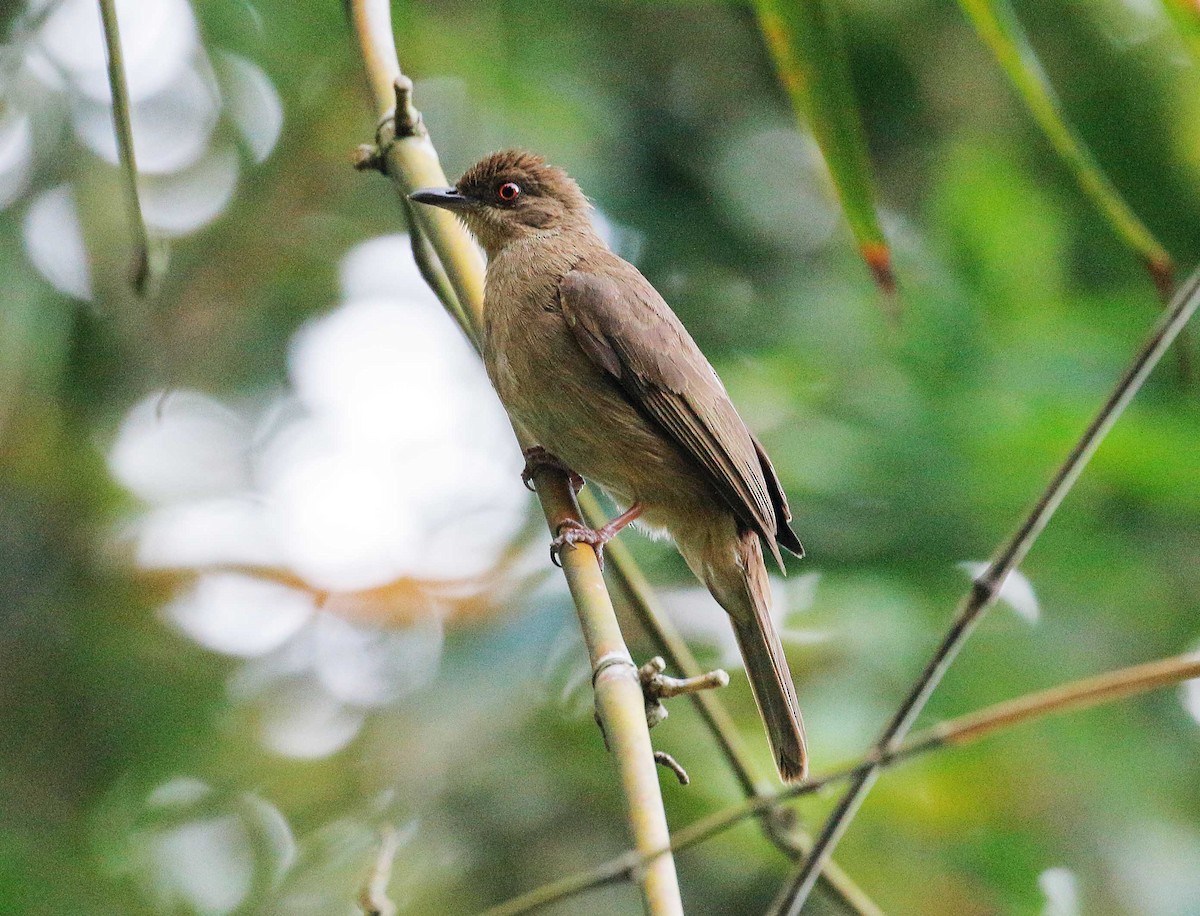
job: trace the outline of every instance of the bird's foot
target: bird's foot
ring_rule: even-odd
[[[585,484],[583,478],[577,474],[560,459],[540,446],[534,446],[522,451],[526,463],[521,475],[522,481],[530,492],[534,490],[534,475],[540,468],[549,468],[560,472],[567,476],[573,492],[577,494]]]
[[[552,562],[558,567],[562,567],[560,554],[563,549],[582,543],[591,545],[595,551],[600,568],[603,569],[603,548],[613,534],[605,534],[604,529],[593,529],[574,519],[567,519],[558,526],[556,537],[550,543],[550,554]]]
[[[604,564],[603,553],[604,545],[620,531],[641,515],[643,506],[635,502],[630,508],[599,529],[593,529],[574,519],[565,519],[558,527],[555,538],[551,541],[550,550],[552,562],[561,568],[561,551],[566,547],[585,542],[593,547],[601,570]]]

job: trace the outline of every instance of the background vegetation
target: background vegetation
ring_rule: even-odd
[[[545,561],[545,533],[516,477],[517,451],[467,347],[418,281],[386,182],[350,171],[349,151],[374,130],[357,53],[339,3],[120,4],[149,223],[170,254],[160,287],[144,301],[128,290],[129,238],[115,166],[97,14],[88,0],[8,8],[0,66],[0,579],[0,912],[351,913],[381,823],[402,832],[391,896],[411,912],[470,912],[625,849],[621,802],[591,717],[585,660],[566,592]],[[814,143],[792,115],[749,10],[732,4],[402,3],[395,10],[400,55],[450,175],[498,146],[524,145],[569,168],[592,197],[617,249],[636,262],[681,314],[776,461],[810,556],[777,586],[818,772],[863,752],[920,668],[968,581],[960,564],[986,560],[1070,447],[1153,320],[1158,300],[1141,266],[1082,195],[959,10],[948,3],[852,0],[839,5],[904,311],[893,327],[842,219]],[[888,913],[1200,913],[1200,783],[1195,778],[1200,697],[1184,689],[1043,723],[905,765],[880,781],[837,857]],[[1110,437],[1024,566],[1029,585],[986,623],[931,704],[929,722],[1054,683],[1194,648],[1200,633],[1200,422],[1196,390],[1169,359]],[[1158,3],[1042,1],[1015,4],[1065,111],[1110,178],[1181,266],[1200,254],[1200,89],[1195,60]],[[689,913],[757,912],[771,899],[788,866],[751,824],[678,857]],[[688,706],[678,703],[654,739],[689,768],[691,787],[663,786],[675,826],[737,801],[738,789]],[[625,535],[703,660],[731,664],[728,627],[670,547]],[[724,697],[763,764],[767,751],[744,679],[737,671]],[[562,907],[565,913],[636,909],[635,891],[618,885]],[[799,809],[816,821],[829,802],[814,798]]]

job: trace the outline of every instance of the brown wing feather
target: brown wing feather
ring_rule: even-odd
[[[770,492],[774,510],[778,543],[799,558],[803,558],[805,554],[804,547],[790,525],[792,515],[786,497],[772,463],[756,437],[752,439]]]
[[[614,256],[611,261],[582,264],[565,276],[558,292],[564,317],[588,357],[616,379],[632,403],[663,428],[698,466],[704,469],[741,522],[763,536],[779,561],[777,540],[790,550],[802,552],[798,540],[787,526],[788,508],[770,463],[741,420],[714,371],[673,312],[640,273]]]

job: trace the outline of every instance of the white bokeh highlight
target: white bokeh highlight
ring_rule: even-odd
[[[59,292],[80,300],[92,300],[91,271],[74,194],[70,185],[60,185],[41,193],[32,202],[26,214],[23,226],[23,238],[27,256],[38,271]]]
[[[1038,885],[1044,897],[1044,903],[1040,916],[1079,916],[1080,912],[1079,901],[1078,882],[1074,873],[1067,868],[1055,867],[1043,871],[1038,878]]]
[[[283,108],[278,93],[266,73],[252,61],[231,52],[219,52],[215,57],[214,63],[217,75],[225,91],[226,109],[228,116],[239,132],[254,162],[261,163],[266,160],[276,145],[283,127]]]
[[[315,613],[315,601],[308,593],[270,581],[240,573],[215,573],[201,576],[194,585],[175,598],[165,609],[166,616],[198,644],[226,655],[255,657],[279,648],[299,631]]]
[[[443,311],[426,297],[355,299],[301,330],[292,347],[291,374],[296,393],[310,415],[278,436],[262,460],[287,556],[298,570],[329,587],[370,586],[395,578],[406,569],[419,568],[428,576],[452,578],[477,575],[491,565],[520,522],[527,496],[511,484],[520,467],[511,433],[478,361]],[[412,261],[404,244],[396,237],[390,248],[375,248],[380,259]]]
[[[168,174],[143,176],[139,182],[143,216],[147,224],[163,236],[176,237],[188,234],[214,221],[225,209],[233,198],[239,176],[239,165],[236,151],[231,144],[217,144],[195,163],[182,170]]]
[[[224,565],[257,567],[278,567],[282,561],[281,551],[273,538],[268,515],[257,497],[251,493],[196,500],[151,509],[134,524],[135,560],[144,569],[198,568]]]
[[[193,911],[208,916],[222,916],[236,910],[247,897],[254,879],[249,838],[243,826],[234,816],[225,817],[192,821],[157,835],[151,844],[152,866],[151,870],[160,900],[176,905],[183,904]]]
[[[234,701],[253,707],[260,741],[278,755],[312,760],[339,752],[353,741],[372,712],[430,685],[438,672],[444,642],[440,587],[462,594],[485,587],[487,574],[509,552],[526,520],[530,497],[519,483],[520,451],[477,357],[423,283],[404,235],[371,239],[347,253],[339,271],[345,301],[297,331],[289,353],[290,388],[267,399],[229,404],[197,391],[152,394],[129,410],[107,455],[110,474],[144,505],[118,532],[143,568],[196,573],[163,609],[164,619],[200,646],[245,661],[228,683]],[[345,610],[350,597],[398,583],[406,583],[394,600],[410,601],[404,628],[382,629],[320,610],[320,604]]]
[[[247,488],[250,483],[248,450],[250,426],[236,411],[201,393],[190,391],[179,391],[162,395],[154,394],[139,403],[123,420],[116,440],[108,455],[109,470],[114,478],[139,499],[157,504],[222,494]]]
[[[131,101],[136,103],[161,91],[173,81],[186,66],[198,48],[198,32],[193,14],[186,0],[117,0],[116,5],[124,62]],[[106,102],[111,99],[104,39],[98,4],[89,0],[61,0],[47,18],[39,33],[41,49],[59,70],[66,75],[78,90],[97,100]]]
[[[217,916],[245,910],[253,888],[274,886],[296,862],[297,847],[290,825],[276,806],[257,794],[223,795],[201,780],[188,776],[178,776],[151,790],[137,809],[120,813],[120,818],[134,825],[122,841],[129,845],[120,858],[119,869],[133,877],[157,912],[185,912]]]
[[[1011,608],[1017,615],[1031,624],[1037,623],[1040,617],[1040,606],[1031,582],[1021,571],[1014,569],[1008,573],[998,595],[998,600]],[[989,563],[978,561],[963,561],[957,564],[973,581],[979,579],[989,568]]]
[[[209,75],[195,68],[181,70],[173,82],[160,91],[133,105],[130,114],[135,156],[140,175],[171,174],[194,165],[203,157],[208,148],[219,119],[221,103],[218,88]],[[103,160],[115,166],[119,161],[112,109],[108,103],[84,96],[72,98],[74,130],[80,142]]]
[[[1183,707],[1196,723],[1200,726],[1200,678],[1185,681],[1180,688],[1180,696]]]
[[[170,239],[190,234],[214,222],[234,199],[244,160],[264,163],[277,144],[285,123],[282,102],[270,78],[255,62],[236,54],[202,46],[196,18],[189,0],[117,0],[116,7],[130,107],[129,111],[143,216],[154,236]],[[10,45],[0,47],[12,76],[0,118],[0,210],[21,199],[36,182],[40,160],[59,161],[70,138],[111,169],[119,164],[104,34],[97,4],[92,0],[33,1],[24,15],[17,17]],[[25,222],[25,247],[31,263],[58,291],[78,299],[90,299],[92,286],[83,231],[71,185],[44,190],[30,205]],[[118,221],[126,233],[124,205],[114,198],[111,208],[104,205],[82,216],[98,238]],[[46,10],[44,21],[33,16],[39,8]]]
[[[30,120],[26,114],[0,113],[0,210],[4,209],[20,197],[28,187],[33,153],[33,144]]]

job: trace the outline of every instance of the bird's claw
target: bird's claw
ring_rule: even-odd
[[[582,543],[591,545],[594,549],[599,567],[602,571],[604,566],[603,549],[605,544],[612,536],[591,528],[573,519],[567,519],[558,526],[556,537],[550,543],[550,554],[553,565],[562,568],[561,552],[564,548]]]
[[[541,468],[550,468],[558,471],[566,475],[574,493],[578,494],[584,485],[584,480],[560,459],[540,446],[533,446],[523,451],[526,462],[521,474],[521,478],[524,484],[531,492],[535,490],[534,475]]]

